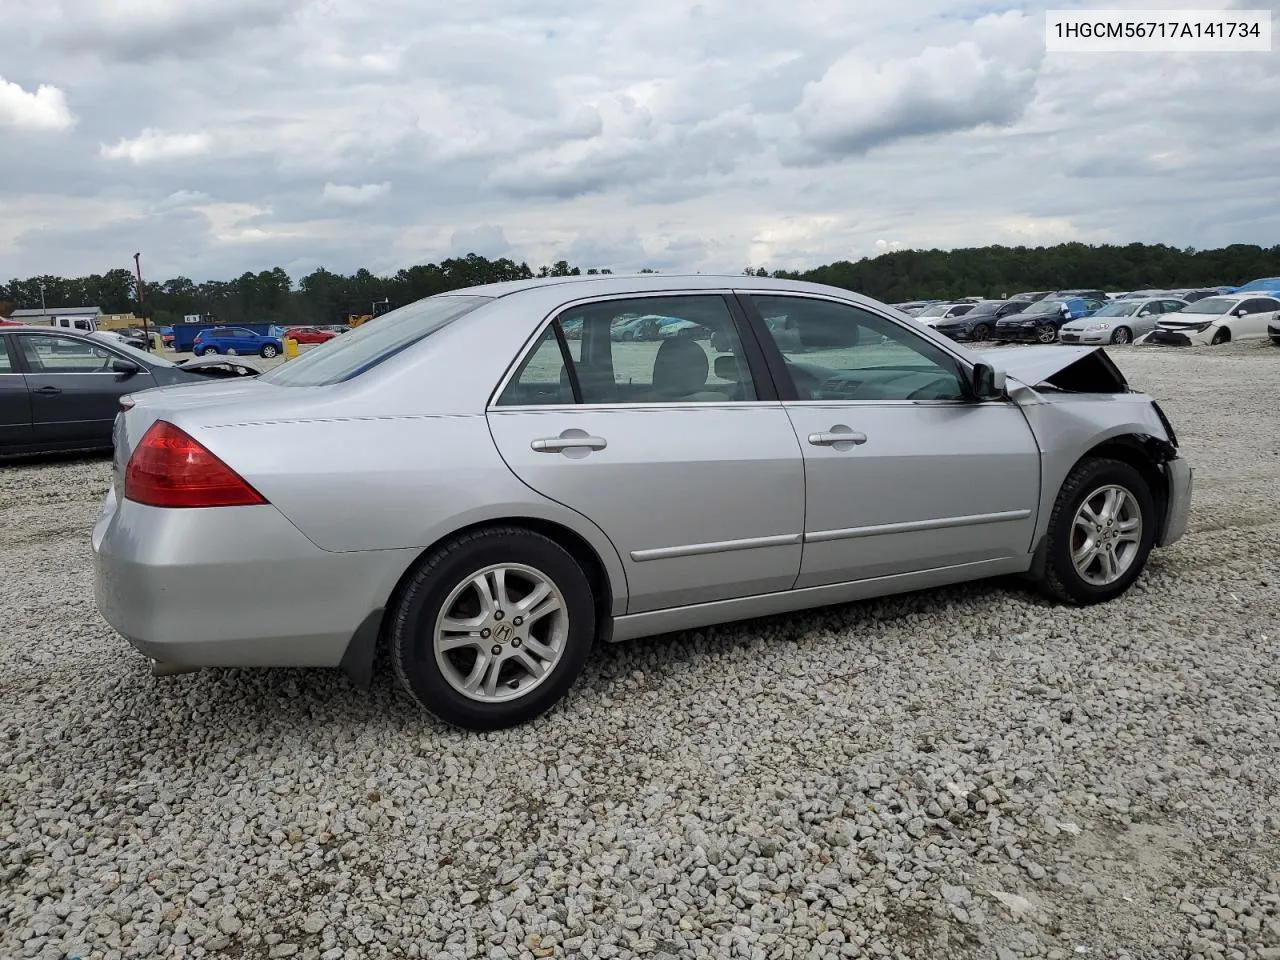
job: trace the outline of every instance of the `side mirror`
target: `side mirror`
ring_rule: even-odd
[[[971,384],[974,396],[977,400],[981,401],[1000,398],[1004,395],[1005,379],[1003,372],[996,371],[990,364],[979,362],[973,366],[971,373]]]
[[[130,376],[136,374],[141,370],[140,366],[132,361],[121,358],[117,358],[113,360],[111,368],[113,372]]]
[[[1243,317],[1247,315],[1248,311],[1243,307],[1238,309],[1233,313],[1237,317]]]

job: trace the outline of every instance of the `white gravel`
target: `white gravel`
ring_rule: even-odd
[[[383,669],[371,695],[356,691],[335,671],[212,671],[160,681],[94,614],[88,532],[109,481],[105,459],[0,467],[0,957],[481,958],[1151,957],[1262,960],[1280,955],[1280,348],[1239,345],[1214,349],[1112,351],[1133,380],[1162,399],[1198,472],[1190,534],[1154,560],[1127,598],[1083,611],[1052,606],[1018,583],[986,583],[600,649],[566,706],[526,728],[478,736],[440,729],[414,708]]]

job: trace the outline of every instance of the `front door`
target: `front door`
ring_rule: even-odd
[[[111,368],[118,355],[85,339],[43,334],[20,334],[15,336],[26,367],[26,379],[30,393],[33,428],[37,442],[63,445],[88,444],[106,446],[110,444],[114,419],[119,410],[119,397],[156,386],[153,376],[144,369],[132,374],[117,373]]]
[[[758,358],[750,361],[726,297],[717,294],[613,299],[567,309],[546,330],[503,389],[488,418],[494,441],[507,464],[530,488],[585,515],[611,539],[625,565],[630,613],[789,589],[799,573],[804,505],[804,463],[786,412],[775,397]],[[611,324],[627,312],[692,320],[694,335],[654,341],[610,339]],[[580,319],[580,339],[564,339],[559,326]]]
[[[798,344],[779,351],[778,368],[795,392],[785,404],[805,459],[807,500],[802,567],[797,588],[1024,556],[1030,553],[1041,485],[1038,444],[1020,409],[1010,401],[968,401],[959,360],[907,327],[851,304],[815,298],[747,294],[744,298],[761,318],[784,315],[795,319]]]
[[[11,356],[9,349],[12,336],[0,336],[0,453],[32,443],[32,434],[30,401],[25,378],[17,368],[16,353]]]

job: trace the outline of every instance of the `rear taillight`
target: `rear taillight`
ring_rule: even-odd
[[[160,419],[149,428],[133,452],[125,472],[124,498],[154,507],[189,508],[259,505],[268,501],[225,463],[188,434],[169,422]]]

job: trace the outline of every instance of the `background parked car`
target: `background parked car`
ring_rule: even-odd
[[[1034,291],[1015,294],[1008,299],[1019,300],[1024,300],[1030,302],[1037,302],[1049,296],[1053,291]]]
[[[101,330],[97,332],[101,337],[125,344],[139,350],[147,351],[147,340],[144,335],[127,330],[121,331],[109,331]]]
[[[1009,300],[991,300],[983,301],[975,305],[972,310],[958,316],[939,320],[931,326],[937,331],[956,341],[968,340],[979,341],[990,339],[998,319],[1025,311],[1032,305],[1032,301],[1011,299]]]
[[[198,331],[194,340],[193,351],[197,356],[212,354],[245,355],[258,355],[264,358],[272,358],[279,355],[283,350],[283,342],[281,338],[273,336],[265,336],[243,328],[225,327]]]
[[[1152,331],[1159,317],[1166,314],[1176,313],[1188,306],[1187,301],[1171,298],[1134,299],[1114,301],[1103,306],[1096,312],[1086,317],[1070,321],[1060,328],[1059,335],[1062,343],[1106,344],[1127,344]]]
[[[937,321],[965,315],[974,309],[974,304],[970,302],[954,301],[956,302],[943,302],[931,305],[914,314],[915,318],[929,326],[936,326]]]
[[[112,429],[122,396],[160,386],[206,382],[212,377],[229,376],[219,360],[193,361],[185,366],[128,346],[119,336],[103,331],[87,334],[45,327],[17,325],[0,328],[0,456],[72,450],[110,449],[112,442]],[[246,375],[256,375],[259,371],[248,367]]]
[[[1280,301],[1277,297],[1252,295],[1247,293],[1205,298],[1189,305],[1176,315],[1159,319],[1154,330],[1142,339],[1143,343],[1180,346],[1199,344],[1217,345],[1235,340],[1254,340],[1267,338],[1269,324],[1280,310]]]
[[[1012,341],[1030,341],[1042,343],[1053,343],[1057,338],[1060,327],[1069,322],[1092,314],[1103,306],[1103,301],[1078,297],[1063,298],[1047,298],[1034,303],[1024,312],[1003,318],[996,323],[993,333],[993,339],[1003,342]]]
[[[300,344],[316,344],[328,342],[338,335],[330,330],[309,326],[288,328],[284,333],[283,339],[294,339]]]
[[[1253,293],[1260,292],[1266,294],[1280,296],[1280,277],[1267,277],[1253,280],[1233,290],[1232,293]]]

